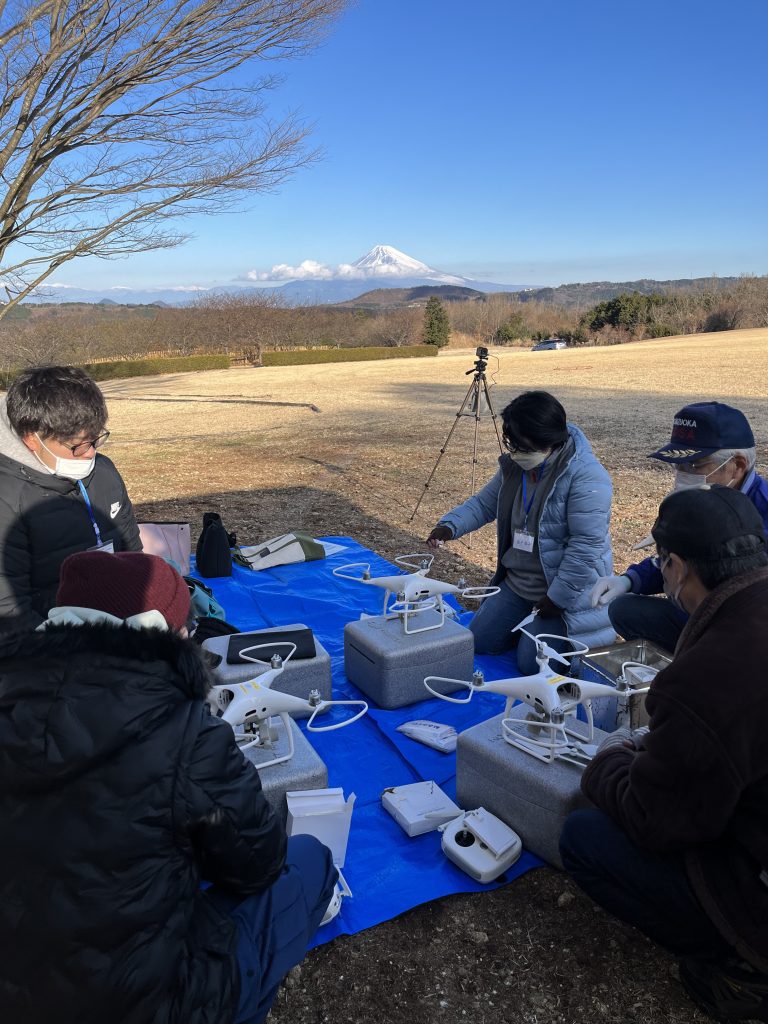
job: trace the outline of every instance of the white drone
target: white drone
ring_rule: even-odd
[[[475,692],[499,693],[507,697],[502,724],[503,737],[510,744],[547,763],[559,759],[584,767],[595,754],[594,729],[591,700],[598,697],[617,697],[617,689],[605,684],[578,680],[557,673],[548,665],[551,659],[569,667],[568,659],[588,652],[587,646],[571,638],[548,634],[532,635],[524,627],[535,618],[532,613],[511,631],[519,630],[534,640],[539,671],[534,675],[490,681],[486,681],[481,672],[476,672],[471,681],[449,679],[433,676],[425,678],[424,684],[429,693],[446,701],[459,704],[469,703]],[[433,687],[441,683],[453,683],[468,687],[467,697],[448,696]],[[575,717],[579,703],[585,707],[587,734],[569,728],[567,723]],[[511,708],[519,701],[527,703],[532,710],[525,719],[511,718]],[[575,649],[559,654],[544,639],[566,640]]]
[[[275,750],[278,738],[277,724],[272,722],[272,718],[280,718],[289,744],[287,752],[257,765],[260,770],[291,760],[294,753],[294,740],[289,715],[298,713],[309,714],[307,730],[313,732],[332,731],[349,725],[361,718],[368,710],[367,702],[348,700],[324,701],[317,690],[310,691],[307,699],[280,692],[270,688],[275,679],[280,675],[296,650],[296,645],[290,642],[270,643],[244,648],[239,655],[247,661],[269,666],[267,670],[256,678],[242,682],[213,686],[208,695],[208,702],[213,714],[218,714],[232,726],[239,748],[245,750],[255,746],[267,750]],[[351,717],[323,727],[313,725],[317,715],[333,707],[353,704],[361,709]],[[273,649],[278,646],[290,648],[285,658],[275,654],[267,661],[251,654],[263,648]]]
[[[499,592],[499,587],[466,587],[466,581],[461,580],[455,585],[427,577],[435,556],[415,553],[397,556],[394,560],[397,564],[413,570],[413,572],[371,577],[370,563],[350,563],[332,570],[337,577],[378,587],[385,590],[382,613],[385,617],[402,619],[405,634],[413,634],[439,628],[444,624],[446,615],[454,616],[454,610],[445,604],[443,597],[448,594],[456,595],[468,600],[482,600]],[[430,624],[411,628],[411,618],[428,609],[438,612],[439,620]],[[392,596],[396,599],[390,603]]]

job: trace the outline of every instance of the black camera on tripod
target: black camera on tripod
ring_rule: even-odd
[[[465,375],[481,373],[485,371],[487,367],[487,362],[489,355],[489,351],[487,347],[483,346],[478,346],[476,349],[476,354],[477,358],[474,363],[474,368],[465,372]]]

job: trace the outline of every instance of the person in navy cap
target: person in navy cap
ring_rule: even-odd
[[[759,512],[768,536],[768,482],[755,471],[756,452],[754,436],[748,420],[740,410],[719,402],[702,402],[686,406],[675,414],[670,442],[648,456],[670,465],[675,472],[674,490],[717,484],[741,491],[749,498]],[[601,577],[594,586],[591,597],[593,606],[609,604],[610,619],[615,631],[628,640],[645,639],[670,652],[674,651],[688,615],[675,601],[651,598],[663,592],[662,577],[656,557],[629,566],[623,575]]]

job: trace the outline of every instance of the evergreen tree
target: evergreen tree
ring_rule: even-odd
[[[423,334],[422,338],[424,343],[434,345],[439,348],[446,346],[449,340],[450,332],[450,326],[447,312],[437,296],[432,296],[428,299],[425,309]]]

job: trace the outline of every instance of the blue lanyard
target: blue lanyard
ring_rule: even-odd
[[[85,486],[82,481],[78,481],[78,485],[86,506],[95,533],[98,547],[102,545],[100,530],[94,515],[90,499]]]
[[[526,471],[523,471],[522,484],[522,493],[524,517],[524,522],[523,529],[527,533],[527,519],[534,500],[537,486],[540,481],[540,477],[536,484],[530,497],[530,501],[526,502],[527,486]],[[546,465],[547,460],[546,458],[537,469],[541,475]]]

